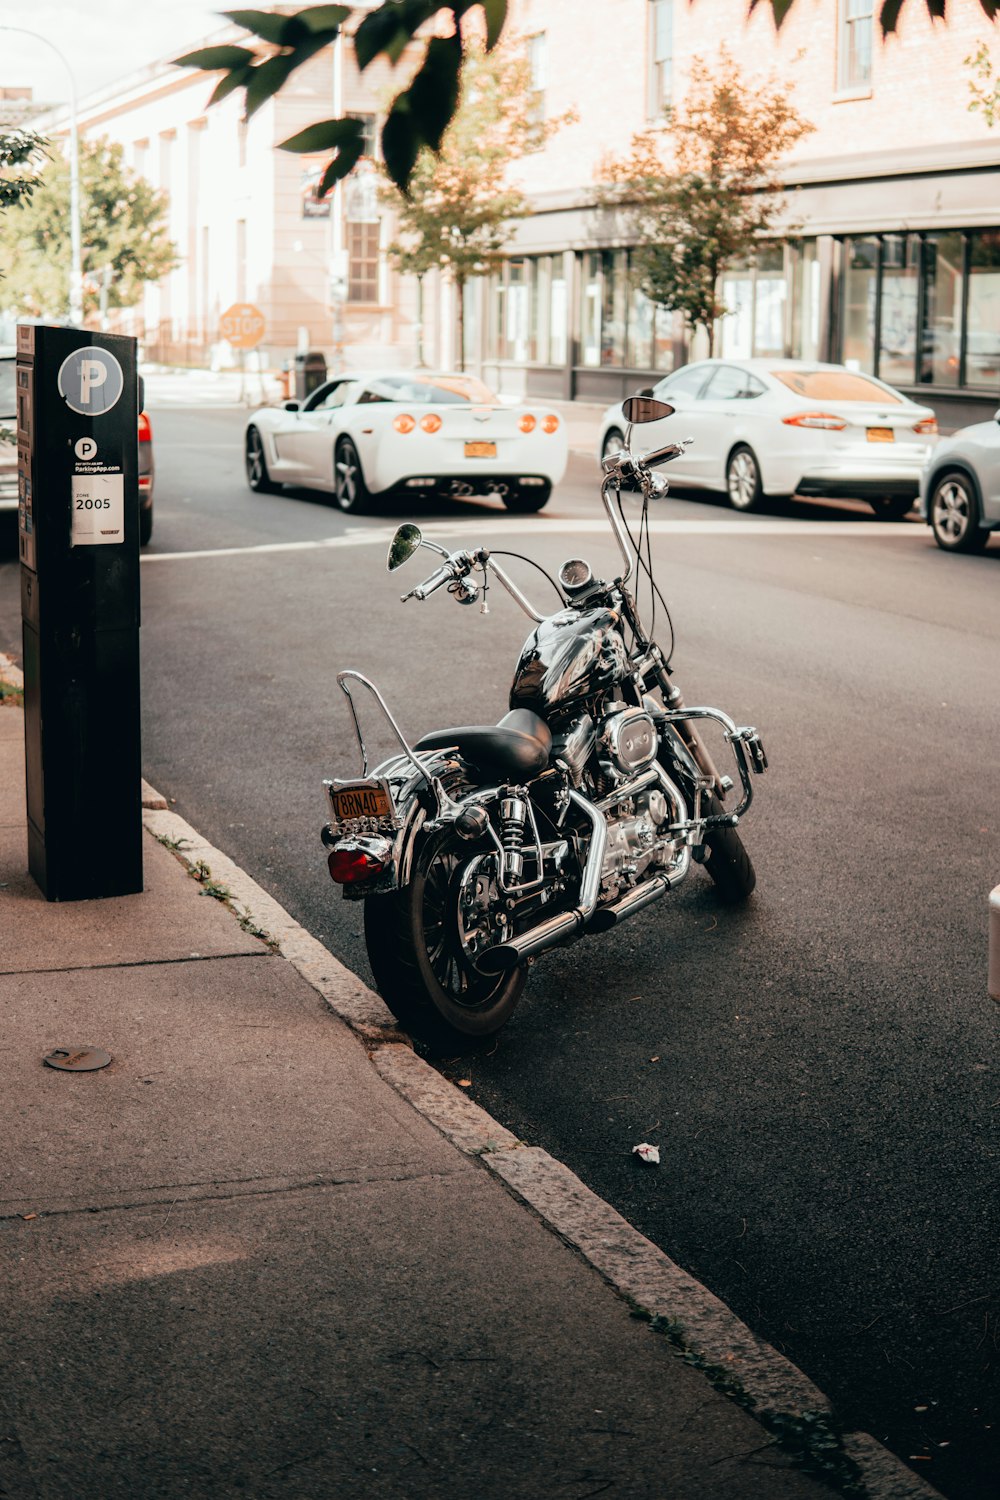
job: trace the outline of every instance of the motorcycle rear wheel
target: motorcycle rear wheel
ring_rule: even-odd
[[[706,832],[705,843],[710,852],[705,862],[705,868],[715,884],[720,899],[728,904],[738,904],[748,899],[756,884],[755,870],[736,828],[721,826]],[[710,815],[719,815],[726,811],[716,794],[710,793],[704,809]]]
[[[436,1050],[463,1048],[488,1040],[508,1022],[526,982],[527,972],[523,966],[503,975],[481,975],[474,967],[461,942],[458,925],[459,886],[463,870],[487,848],[461,840],[450,827],[430,836],[417,854],[411,881],[400,891],[368,898],[365,903],[365,935],[369,959],[377,986],[385,1002],[403,1026]]]

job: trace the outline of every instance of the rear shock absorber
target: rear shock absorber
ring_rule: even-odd
[[[501,822],[500,836],[503,849],[502,875],[501,884],[506,887],[520,884],[523,876],[523,847],[528,803],[520,796],[510,796],[502,799],[500,804]]]

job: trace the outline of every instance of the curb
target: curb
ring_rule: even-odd
[[[664,1332],[688,1363],[704,1370],[708,1379],[772,1431],[811,1424],[834,1436],[832,1405],[804,1373],[749,1329],[724,1303],[664,1254],[562,1164],[540,1148],[527,1146],[418,1056],[380,997],[370,990],[235,863],[201,837],[182,817],[165,809],[166,801],[144,783],[155,804],[144,809],[143,825],[201,879],[207,865],[213,881],[226,887],[228,907],[279,952],[362,1040],[379,1075],[464,1154],[475,1157],[554,1232],[581,1255],[657,1332]],[[937,1491],[867,1433],[851,1432],[839,1438],[840,1476],[852,1481],[849,1493],[867,1500],[943,1500]]]

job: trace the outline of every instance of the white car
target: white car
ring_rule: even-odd
[[[694,444],[668,466],[671,483],[726,493],[733,508],[743,511],[758,509],[765,497],[822,496],[865,499],[880,518],[899,519],[910,510],[918,494],[921,473],[937,441],[937,421],[932,408],[917,404],[876,378],[839,365],[793,360],[755,358],[746,360],[710,359],[682,367],[657,383],[651,394],[675,407],[675,415],[643,427],[639,446],[646,451],[691,436]],[[600,456],[623,447],[624,427],[620,406],[609,407],[601,423]]]
[[[255,411],[246,428],[246,475],[252,491],[276,492],[285,484],[330,491],[343,512],[356,512],[374,508],[380,498],[394,492],[459,496],[494,494],[514,513],[540,511],[566,470],[568,447],[566,430],[558,415],[543,406],[503,406],[478,379],[464,374],[433,374],[423,371],[340,376],[323,384],[300,405],[293,401]]]
[[[936,542],[942,550],[954,552],[976,552],[985,547],[992,532],[1000,531],[1000,413],[998,409],[992,420],[965,427],[942,440],[922,476],[920,511],[932,529]]]

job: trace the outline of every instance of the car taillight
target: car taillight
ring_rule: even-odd
[[[398,433],[407,434],[413,431],[416,425],[415,419],[409,414],[404,413],[395,417],[393,421],[393,426]]]
[[[550,434],[556,432],[559,426],[559,417],[553,414],[549,414],[544,417],[541,424],[544,432]]]
[[[936,417],[931,417],[920,421],[916,423],[913,429],[916,434],[921,435],[938,435],[938,425]]]
[[[806,412],[793,414],[782,419],[783,424],[812,429],[835,430],[844,430],[848,423],[842,418],[832,414],[821,412]]]
[[[442,423],[441,417],[435,413],[427,413],[421,420],[419,425],[424,432],[431,434],[435,433],[440,430]]]
[[[360,882],[380,873],[384,867],[383,862],[364,850],[355,848],[334,848],[328,858],[328,867],[332,880],[341,884],[347,884]]]
[[[152,441],[151,425],[147,416],[144,412],[140,412],[138,419],[138,440],[140,443]]]
[[[535,416],[530,413],[526,413],[521,416],[518,424],[521,431],[526,434],[532,432],[537,425]]]

